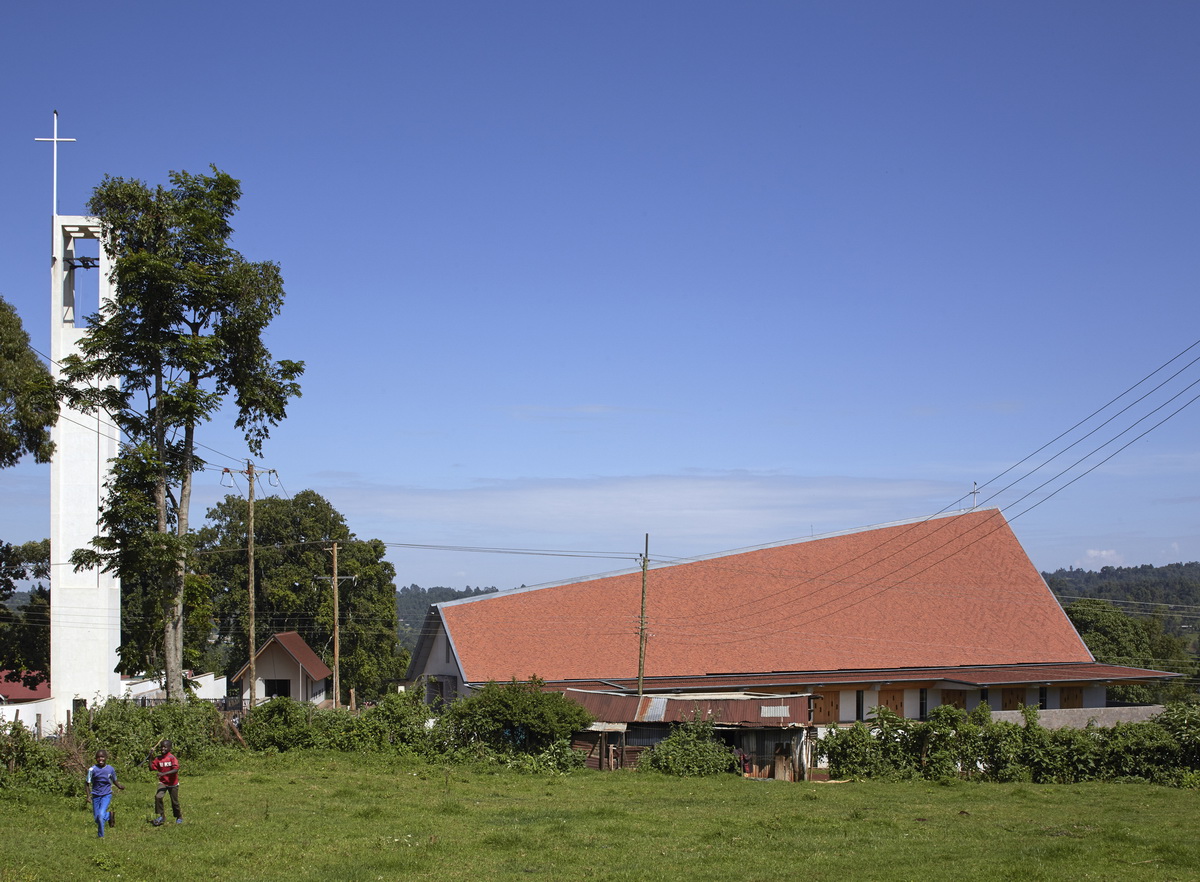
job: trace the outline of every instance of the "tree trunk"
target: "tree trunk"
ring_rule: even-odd
[[[189,514],[190,500],[193,484],[193,471],[194,427],[190,424],[185,427],[184,438],[184,456],[176,521],[176,533],[180,541],[176,572],[174,609],[176,626],[173,635],[173,652],[178,661],[179,671],[178,689],[180,700],[185,696],[182,670],[184,647],[184,600],[186,585],[186,540],[190,527]]]
[[[182,561],[178,561],[163,589],[164,634],[163,639],[164,673],[166,697],[170,701],[180,701],[184,699],[182,664],[182,626],[183,576]],[[159,472],[155,487],[155,498],[158,532],[164,536],[169,535],[169,522],[167,500],[168,466],[166,460],[166,433],[161,410],[164,391],[163,374],[158,369],[155,379],[155,400],[154,433],[155,453],[159,460]]]

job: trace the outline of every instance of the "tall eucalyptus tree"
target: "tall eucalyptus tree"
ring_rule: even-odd
[[[103,533],[71,557],[76,566],[98,566],[135,578],[153,586],[163,614],[163,662],[168,699],[183,698],[184,597],[193,474],[206,465],[196,450],[196,431],[231,398],[239,427],[252,453],[258,456],[271,428],[285,418],[287,401],[298,395],[303,362],[274,359],[262,341],[263,332],[281,308],[285,294],[278,264],[248,261],[228,243],[241,190],[239,182],[213,166],[211,175],[171,172],[170,187],[151,187],[140,180],[108,177],[96,188],[87,208],[101,221],[103,246],[112,260],[115,297],[89,320],[79,355],[66,359],[60,391],[71,406],[84,412],[107,411],[125,437],[102,514]],[[152,506],[143,506],[136,496],[142,486],[148,487]]]

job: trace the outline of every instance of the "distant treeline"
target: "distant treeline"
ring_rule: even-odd
[[[1152,616],[1160,619],[1166,633],[1178,636],[1195,635],[1200,617],[1200,561],[1159,566],[1105,567],[1098,571],[1069,568],[1042,574],[1054,594],[1065,605],[1079,598],[1094,598],[1111,602],[1129,615],[1145,617]]]
[[[402,646],[411,652],[415,647],[430,604],[497,592],[497,587],[481,587],[458,589],[439,586],[426,589],[415,584],[397,589],[395,597],[399,639]]]
[[[1170,564],[1163,566],[1104,567],[1098,571],[1069,568],[1042,574],[1056,596],[1093,597],[1114,601],[1132,601],[1154,604],[1200,605],[1200,562]]]

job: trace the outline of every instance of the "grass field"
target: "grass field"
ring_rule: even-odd
[[[83,800],[0,790],[0,880],[171,879],[333,880],[426,879],[781,880],[1200,880],[1200,809],[1196,792],[1130,784],[1059,786],[913,783],[791,784],[735,778],[689,780],[637,774],[583,772],[556,778],[481,773],[401,762],[368,755],[293,753],[242,756],[218,765],[183,771],[180,792],[186,823],[155,828],[149,824],[154,783],[148,772],[124,777],[128,790],[117,797],[118,827],[99,841]]]

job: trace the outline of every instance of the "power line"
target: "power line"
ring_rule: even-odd
[[[239,463],[245,458],[232,455],[197,441],[193,445]],[[29,349],[39,355],[49,363],[58,367],[63,368],[62,363],[52,358],[31,345]],[[88,426],[65,417],[60,410],[58,419],[64,419],[89,431],[93,431],[102,434],[92,426]],[[115,440],[124,446],[129,446],[124,442],[122,442],[120,436],[114,438],[110,436],[102,435],[111,440]],[[93,389],[100,389],[94,382],[88,381]],[[74,412],[86,415],[79,411]],[[107,415],[112,419],[112,414]]]

